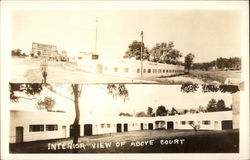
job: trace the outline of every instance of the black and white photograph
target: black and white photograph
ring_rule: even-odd
[[[173,85],[141,84],[118,84],[96,85],[81,85],[77,84],[63,85],[22,84],[10,84],[10,98],[11,102],[10,115],[10,153],[109,153],[239,153],[239,117],[240,113],[239,108],[239,91],[237,87],[227,85],[218,87],[210,85]]]
[[[241,12],[237,10],[148,10],[88,10],[72,11],[65,10],[61,11],[53,10],[45,11],[41,10],[21,11],[12,12],[11,65],[11,82],[39,83],[44,80],[50,83],[152,83],[178,84],[188,82],[221,84],[233,82],[236,83],[241,83],[241,61],[242,57],[241,48],[241,25],[239,25],[241,18]]]
[[[27,159],[194,159],[249,159],[249,27],[249,3],[245,1],[219,1],[119,1],[1,1],[1,148],[1,160]]]

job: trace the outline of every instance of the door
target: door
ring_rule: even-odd
[[[148,125],[148,129],[151,130],[153,130],[153,123],[149,123]]]
[[[167,121],[167,129],[174,129],[174,125],[173,121],[169,121],[168,123]]]
[[[226,121],[222,121],[222,130],[231,129],[232,129],[232,121],[230,120],[224,120]]]
[[[80,126],[79,124],[76,130],[72,129],[75,127],[72,125],[70,125],[70,138],[71,136],[72,138],[75,131],[78,137],[80,136]]]
[[[143,130],[143,123],[141,123],[141,130]]]
[[[117,132],[122,132],[122,125],[121,124],[117,124]]]
[[[128,130],[128,124],[125,123],[124,126],[124,132],[127,132]]]
[[[22,143],[23,141],[23,127],[16,127],[16,143]]]
[[[62,137],[65,138],[66,138],[67,135],[65,134],[67,133],[66,130],[66,126],[64,126],[66,125],[62,126]]]
[[[84,136],[91,136],[92,134],[92,124],[85,124],[84,127]]]

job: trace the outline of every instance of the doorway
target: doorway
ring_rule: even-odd
[[[168,123],[167,121],[167,129],[174,129],[174,125],[173,121],[169,121]]]
[[[124,126],[124,132],[127,132],[128,130],[128,124],[126,123],[122,126]]]
[[[117,124],[117,132],[122,132],[122,125],[121,124]]]
[[[141,130],[143,130],[144,129],[143,124],[142,122],[141,124]]]
[[[16,143],[23,143],[23,127],[16,127]]]
[[[151,130],[153,130],[153,123],[149,123],[148,125],[148,129]]]
[[[84,127],[84,136],[92,136],[92,124],[85,124]]]
[[[222,121],[222,130],[231,129],[232,129],[232,121],[230,120],[224,120],[226,121]]]
[[[70,125],[70,137],[73,137],[74,133],[74,128],[73,130],[74,126],[72,125]],[[80,126],[79,124],[76,130],[77,134],[78,138],[80,135]]]

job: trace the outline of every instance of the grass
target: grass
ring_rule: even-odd
[[[210,82],[216,81],[222,83],[224,83],[227,78],[235,78],[240,79],[241,75],[241,71],[226,71],[212,70],[208,71],[194,70],[190,70],[190,74],[186,75],[188,76],[200,79],[207,83],[212,83]]]
[[[79,143],[84,143],[86,147],[77,151],[80,153],[239,153],[239,130],[208,131],[203,131],[201,130],[196,132],[192,130],[144,130],[142,131],[132,131],[120,133],[114,133],[92,136],[79,137]],[[43,141],[27,142],[20,144],[10,144],[10,153],[73,153],[72,149],[48,150],[48,143],[57,144],[68,143],[72,143],[72,139],[68,139],[50,140]],[[111,147],[97,148],[93,149],[92,144],[95,144],[106,143],[104,142],[111,143]],[[154,141],[149,146],[149,142],[145,145],[139,146],[130,146],[135,142],[141,142],[150,141]],[[124,142],[124,145],[117,147],[116,144],[122,144],[119,142]],[[174,144],[168,144],[172,140],[176,140]],[[181,144],[180,139],[184,142]],[[177,145],[177,138],[179,141]],[[162,142],[169,142],[167,143]]]

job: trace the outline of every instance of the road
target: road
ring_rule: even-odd
[[[68,63],[66,62],[49,62],[48,66],[48,70],[47,83],[157,83],[153,81],[139,80],[137,80],[132,78],[122,77],[107,75],[100,74],[90,73],[85,72],[74,67],[64,67],[64,63]],[[40,69],[40,61],[25,59],[23,59],[13,58],[11,64],[11,76],[11,82],[16,83],[41,83],[42,81],[42,77]]]

